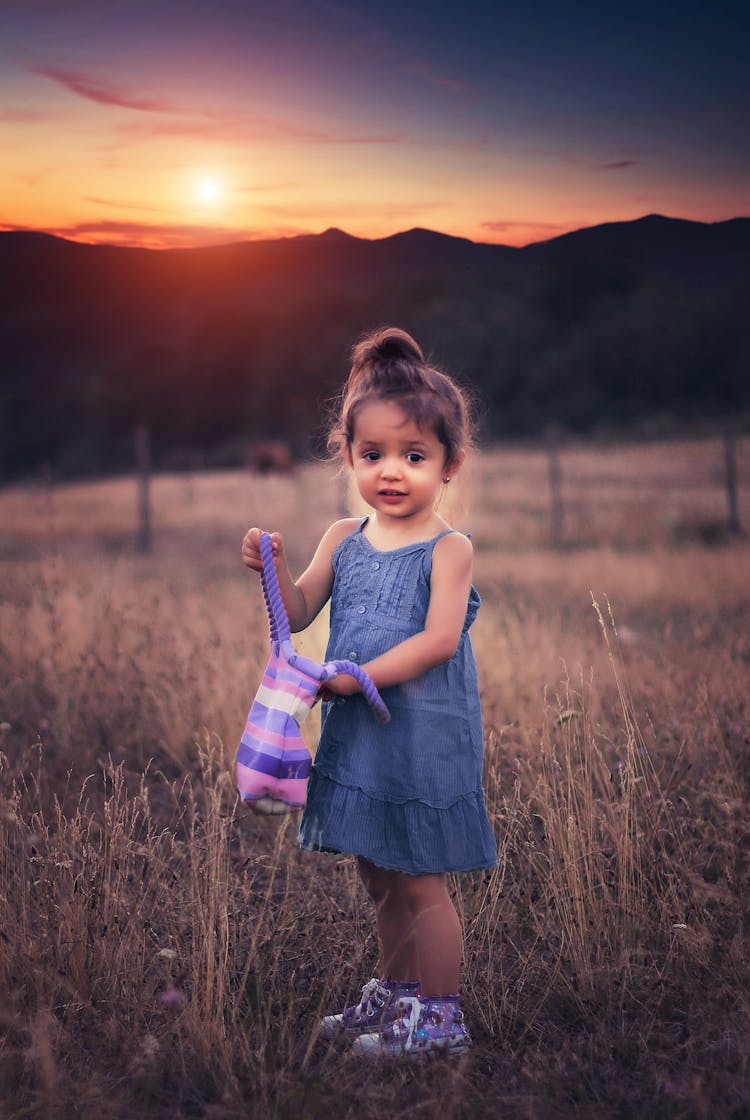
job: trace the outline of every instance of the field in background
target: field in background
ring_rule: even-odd
[[[472,633],[480,667],[487,740],[486,789],[502,857],[496,874],[457,879],[454,886],[466,931],[465,999],[477,1047],[466,1063],[389,1073],[358,1068],[345,1047],[314,1042],[318,1013],[344,1003],[371,974],[377,960],[371,914],[349,860],[306,856],[296,850],[294,824],[257,820],[235,805],[231,758],[265,657],[266,625],[255,580],[238,562],[242,533],[252,522],[285,531],[292,564],[301,567],[327,524],[352,504],[343,482],[324,466],[302,467],[292,479],[235,473],[161,477],[153,480],[154,550],[146,556],[134,552],[136,497],[131,479],[0,492],[0,782],[0,1102],[8,1116],[179,1117],[382,1115],[398,1110],[429,1116],[748,1116],[748,877],[750,777],[750,544],[727,534],[721,445],[710,441],[614,449],[563,448],[564,541],[551,548],[546,456],[534,450],[494,451],[477,459],[462,495],[451,491],[458,526],[472,529],[483,609]],[[740,522],[750,527],[750,454],[740,445]],[[322,654],[326,624],[320,619],[300,641],[306,653]]]

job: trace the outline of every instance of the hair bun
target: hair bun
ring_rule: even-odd
[[[379,366],[386,363],[403,363],[420,366],[424,364],[424,356],[419,344],[406,332],[394,326],[377,330],[369,334],[355,346],[352,355],[352,364],[354,371]]]
[[[393,360],[403,359],[414,362],[424,362],[424,356],[420,347],[408,334],[395,328],[390,328],[384,332],[376,347],[379,356],[384,359]]]

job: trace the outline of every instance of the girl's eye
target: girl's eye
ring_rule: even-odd
[[[363,458],[367,461],[372,462],[376,462],[381,457],[377,451],[369,451],[365,452]]]
[[[409,452],[406,457],[408,462],[413,463],[417,463],[423,461],[424,457],[421,453],[415,452]]]

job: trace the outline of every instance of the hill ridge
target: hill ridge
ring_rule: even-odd
[[[546,245],[579,235],[603,230],[653,227],[657,225],[699,229],[708,229],[745,223],[750,224],[750,216],[738,215],[732,218],[709,222],[675,217],[658,213],[649,213],[634,219],[611,220],[573,230],[522,246],[514,246],[499,242],[474,241],[466,237],[424,227],[413,227],[376,238],[368,238],[351,234],[337,226],[330,227],[319,233],[297,234],[279,238],[258,238],[217,242],[211,245],[161,248],[153,249],[145,246],[113,244],[106,242],[88,242],[65,237],[35,228],[21,229],[17,228],[0,230],[0,245],[6,239],[27,239],[84,246],[88,248],[106,247],[112,249],[142,250],[159,253],[177,253],[221,249],[234,245],[243,246],[264,246],[316,241],[365,244],[391,243],[405,239],[431,239],[489,248],[515,249],[519,251],[541,245]]]
[[[580,432],[602,425],[620,429],[661,415],[684,421],[737,415],[750,408],[750,327],[747,321],[750,218],[702,224],[655,214],[630,221],[603,223],[520,248],[469,240],[417,227],[378,239],[359,239],[333,227],[321,234],[193,248],[156,250],[83,244],[35,231],[0,232],[0,470],[6,477],[35,470],[45,462],[68,474],[115,470],[130,465],[133,426],[148,422],[154,434],[156,463],[166,466],[194,460],[197,452],[214,462],[238,462],[249,438],[287,438],[302,453],[316,436],[321,410],[340,388],[352,342],[370,327],[393,322],[412,332],[438,363],[455,372],[479,393],[485,437],[535,433],[553,421]]]

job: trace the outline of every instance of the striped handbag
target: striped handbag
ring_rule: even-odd
[[[334,661],[321,665],[297,653],[292,645],[288,620],[278,584],[269,533],[261,533],[260,545],[263,566],[261,580],[270,628],[270,657],[249,714],[236,756],[237,782],[241,798],[259,813],[286,813],[304,807],[311,757],[298,729],[315,702],[322,683],[339,674],[350,674],[356,678],[377,719],[385,723],[391,718],[372,680],[359,665],[349,661]]]

